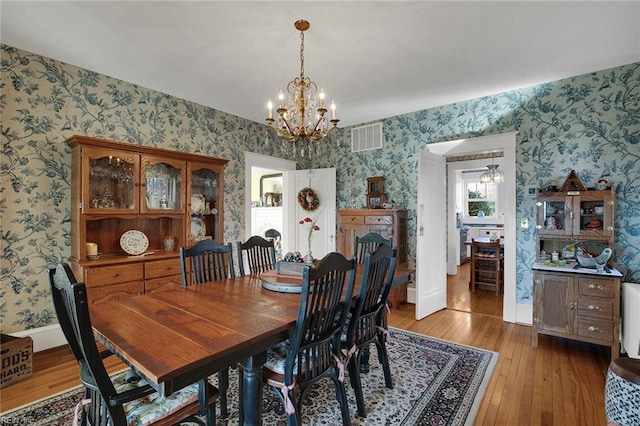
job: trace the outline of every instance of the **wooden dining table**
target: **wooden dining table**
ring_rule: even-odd
[[[267,349],[288,338],[295,324],[301,294],[277,292],[263,288],[259,276],[245,276],[235,278],[185,287],[179,283],[148,294],[117,299],[91,305],[90,314],[96,339],[149,381],[161,395],[167,396],[184,387],[197,382],[203,383],[210,376],[232,365],[238,365],[242,370],[242,380],[239,385],[239,420],[241,425],[261,425],[262,367],[266,359]],[[401,276],[413,270],[401,270],[397,276]],[[203,406],[206,398],[200,395]]]

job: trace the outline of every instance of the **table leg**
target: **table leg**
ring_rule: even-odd
[[[262,367],[266,361],[267,357],[266,352],[263,352],[247,358],[240,363],[239,368],[240,379],[239,382],[239,424],[245,426],[257,426],[262,424],[261,410],[262,408],[262,390],[263,386],[262,375]]]
[[[212,412],[215,408],[209,405],[209,390],[208,381],[205,377],[205,379],[199,381],[199,399],[201,414],[205,416],[205,424],[208,426],[215,425],[214,417],[214,413]]]

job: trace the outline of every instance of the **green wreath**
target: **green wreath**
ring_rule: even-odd
[[[317,209],[319,205],[319,200],[317,195],[313,189],[306,187],[299,191],[297,196],[298,202],[303,209],[307,211],[313,211]]]

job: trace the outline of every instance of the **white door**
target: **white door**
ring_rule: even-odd
[[[416,319],[420,319],[446,307],[446,285],[447,281],[446,272],[446,185],[445,158],[421,149],[419,157],[419,165],[417,219],[416,276]]]
[[[320,259],[330,252],[336,251],[336,168],[331,168],[294,171],[287,171],[283,173],[284,213],[284,221],[285,231],[283,235],[283,253],[299,251],[302,255],[306,255],[308,244],[308,234],[309,224],[300,225],[300,221],[307,217],[316,220],[316,225],[321,229],[313,232],[311,251],[314,258]],[[298,202],[298,192],[305,188],[311,188],[317,195],[319,202],[318,208],[313,211],[304,210]]]

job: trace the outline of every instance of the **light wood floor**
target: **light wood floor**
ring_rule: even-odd
[[[475,425],[556,425],[605,426],[603,391],[606,371],[609,363],[608,348],[541,335],[538,349],[530,346],[530,326],[502,322],[502,300],[493,293],[480,291],[473,295],[468,293],[468,267],[463,265],[459,273],[449,278],[449,309],[445,309],[419,321],[415,320],[413,304],[403,305],[389,315],[389,325],[461,344],[499,352],[499,359],[477,417]],[[13,408],[64,390],[79,384],[77,364],[66,346],[36,353],[34,359],[34,372],[32,377],[0,391],[0,412]],[[112,372],[124,367],[119,362],[110,361],[109,368]]]

